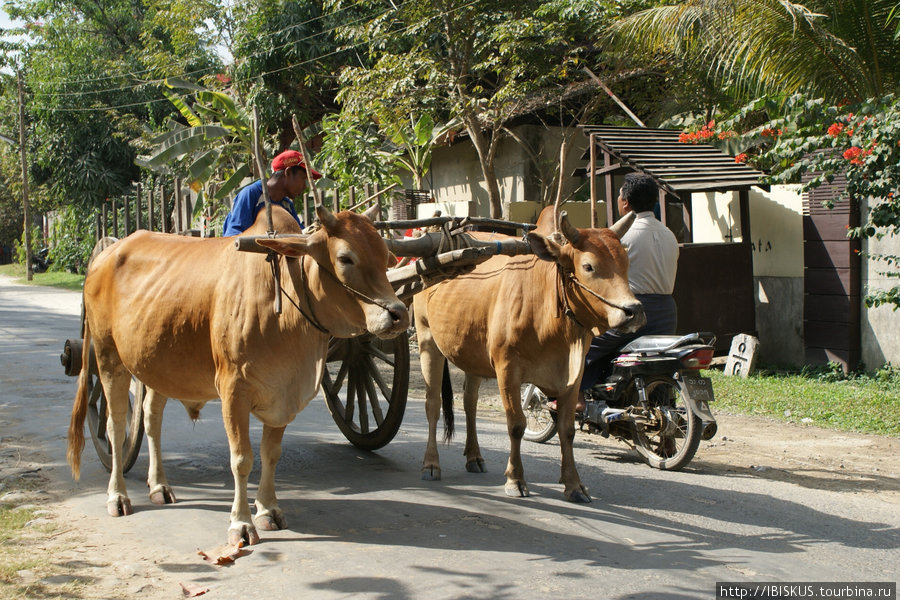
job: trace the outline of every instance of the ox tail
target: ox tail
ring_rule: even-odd
[[[449,367],[449,361],[445,359],[443,369],[441,389],[442,406],[444,417],[444,433],[443,438],[445,443],[449,443],[452,438],[454,430],[453,393]]]
[[[91,341],[90,329],[87,319],[85,319],[82,353],[82,365],[78,380],[78,386],[73,407],[68,433],[67,459],[73,475],[77,481],[80,477],[80,467],[81,455],[85,444],[84,433],[84,424],[88,408],[90,359]]]

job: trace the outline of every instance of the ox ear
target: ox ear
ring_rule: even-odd
[[[634,221],[636,216],[635,212],[631,211],[614,223],[609,229],[620,238],[626,233]]]
[[[379,205],[375,204],[367,210],[362,214],[374,223],[376,220],[380,219],[380,210]]]
[[[290,238],[263,238],[255,240],[259,245],[273,250],[278,253],[288,257],[299,257],[308,254],[308,244],[306,238],[292,237]]]
[[[535,255],[542,260],[553,262],[557,261],[561,253],[561,247],[548,236],[532,231],[527,234],[527,239]]]
[[[333,213],[322,204],[315,207],[317,217],[326,231],[332,231],[336,229],[338,224],[336,218]]]

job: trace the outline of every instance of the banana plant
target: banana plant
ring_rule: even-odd
[[[392,157],[398,166],[412,175],[416,189],[424,189],[424,178],[431,166],[432,155],[434,147],[439,144],[456,124],[452,122],[436,126],[430,114],[424,112],[416,121],[411,114],[409,118],[409,123],[382,121],[382,130],[389,142],[400,149],[400,153],[384,151],[380,153]]]
[[[235,102],[228,94],[180,79],[170,78],[165,81],[167,87],[178,92],[163,90],[164,94],[177,109],[189,125],[170,120],[168,130],[151,140],[154,149],[150,156],[138,158],[138,165],[155,170],[162,170],[176,166],[177,170],[186,172],[190,187],[199,195],[194,208],[194,215],[199,213],[213,189],[212,199],[221,200],[234,191],[252,172],[252,119],[246,110]],[[191,94],[195,100],[190,104],[184,100]]]

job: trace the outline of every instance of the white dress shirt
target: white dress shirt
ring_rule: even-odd
[[[621,239],[629,258],[629,283],[633,294],[672,294],[675,282],[679,249],[677,240],[673,232],[658,220],[652,211],[638,212],[634,222]]]

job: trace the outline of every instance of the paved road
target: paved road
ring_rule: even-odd
[[[345,441],[318,399],[289,426],[276,481],[281,504],[291,529],[266,535],[250,555],[225,568],[207,566],[195,553],[225,542],[232,491],[227,446],[217,403],[206,406],[199,423],[191,423],[178,403],[169,403],[164,424],[164,459],[179,502],[162,508],[149,504],[143,479],[148,464],[143,453],[127,479],[136,514],[116,520],[105,515],[106,476],[88,441],[80,483],[70,481],[63,445],[76,381],[63,375],[58,358],[64,339],[78,334],[79,295],[45,288],[25,288],[0,277],[0,435],[5,439],[27,438],[41,445],[51,488],[71,493],[58,509],[86,539],[79,558],[93,578],[113,569],[127,595],[143,598],[177,598],[181,582],[208,586],[207,598],[576,598],[713,598],[716,581],[808,582],[813,581],[897,581],[900,562],[900,510],[876,495],[813,490],[792,484],[732,474],[714,474],[698,460],[684,473],[662,473],[640,464],[624,449],[596,445],[583,435],[576,438],[576,461],[595,502],[577,506],[562,499],[557,444],[525,444],[524,461],[533,497],[524,500],[505,497],[502,488],[507,444],[504,424],[484,418],[478,430],[490,473],[479,475],[464,472],[461,436],[442,449],[443,482],[421,482],[418,471],[424,449],[425,427],[422,400],[411,397],[402,428],[393,442],[375,454],[358,451]],[[255,445],[261,429],[254,424]]]

